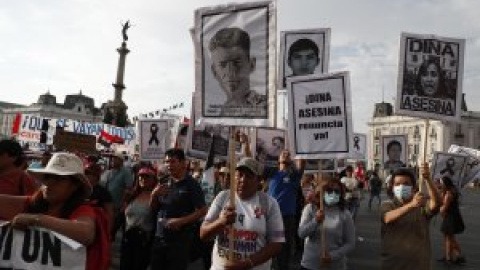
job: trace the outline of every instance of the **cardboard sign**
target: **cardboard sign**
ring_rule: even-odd
[[[289,110],[289,118],[291,122],[289,126],[289,136],[291,152],[295,154],[296,158],[314,159],[335,158],[348,158],[352,150],[352,139],[353,128],[352,124],[351,103],[349,81],[349,72],[342,72],[330,74],[294,77],[287,79]]]
[[[461,116],[462,90],[462,86],[464,59],[465,40],[435,36],[436,35],[422,35],[406,33],[402,33],[401,37],[398,84],[395,112],[396,114],[433,119],[453,121],[459,121]]]
[[[97,152],[96,145],[96,137],[92,135],[88,135],[80,134],[66,131],[58,130],[54,136],[53,143],[57,150],[61,151],[76,152],[80,152],[88,154],[94,154]]]

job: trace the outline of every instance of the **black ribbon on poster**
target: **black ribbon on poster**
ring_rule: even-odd
[[[150,144],[151,146],[154,141],[157,146],[159,145],[159,140],[157,136],[158,131],[158,127],[157,124],[153,123],[150,127],[151,136],[148,143]]]
[[[354,148],[358,149],[356,150],[359,151],[360,151],[360,147],[359,144],[360,138],[357,136],[355,136],[354,139]]]

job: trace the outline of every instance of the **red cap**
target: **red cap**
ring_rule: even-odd
[[[156,175],[155,171],[147,167],[144,167],[139,170],[138,175],[149,175],[154,176]]]

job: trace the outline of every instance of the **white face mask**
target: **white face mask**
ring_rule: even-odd
[[[412,186],[406,185],[399,185],[393,187],[393,191],[394,195],[397,199],[401,201],[408,200],[412,195]]]

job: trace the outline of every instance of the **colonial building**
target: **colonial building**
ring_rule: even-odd
[[[48,92],[39,96],[37,102],[28,106],[24,105],[2,102],[0,102],[0,135],[7,137],[11,136],[13,124],[16,114],[29,114],[42,117],[55,118],[62,118],[92,122],[103,122],[103,114],[101,110],[95,107],[93,98],[83,95],[81,91],[77,94],[67,95],[63,104],[61,103],[57,103],[56,97]]]
[[[385,135],[397,135],[406,134],[408,139],[407,166],[414,166],[421,165],[425,148],[426,159],[428,162],[432,162],[434,151],[440,151],[447,152],[451,144],[454,144],[476,149],[480,149],[480,112],[468,111],[464,98],[463,100],[461,121],[457,123],[444,121],[430,120],[427,132],[425,129],[427,120],[418,118],[394,115],[393,112],[393,106],[389,103],[384,102],[375,104],[373,117],[368,124],[369,129],[367,138],[368,144],[368,165],[370,169],[379,168],[382,161],[382,154],[381,137]],[[425,138],[427,138],[427,145],[425,146]]]

